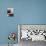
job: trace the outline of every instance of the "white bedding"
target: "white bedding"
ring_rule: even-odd
[[[45,40],[44,36],[42,35],[34,35],[30,36],[32,39],[32,41],[38,41]]]
[[[42,35],[34,35],[36,34],[30,35],[31,32],[28,32],[28,30],[21,30],[22,35],[21,39],[26,38],[24,39],[32,39],[32,41],[36,41],[40,40],[38,41],[45,40],[45,37]],[[27,35],[28,35],[28,36],[27,37]],[[28,37],[29,35],[29,38]]]

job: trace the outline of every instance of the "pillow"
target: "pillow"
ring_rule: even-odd
[[[26,38],[28,38],[28,30],[21,30],[21,36],[22,34],[21,39]]]

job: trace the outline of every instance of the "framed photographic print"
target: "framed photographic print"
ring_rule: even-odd
[[[7,8],[7,16],[14,16],[14,8]]]

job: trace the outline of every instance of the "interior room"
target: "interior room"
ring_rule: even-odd
[[[46,33],[45,32],[46,32],[46,0],[0,0],[0,46],[46,46]],[[41,25],[39,26],[39,25]],[[23,27],[23,26],[25,26]],[[20,27],[22,27],[20,28]],[[22,36],[20,37],[20,36]],[[19,25],[19,26],[18,26]],[[32,25],[32,26],[31,26]],[[21,30],[20,29],[21,29]],[[25,33],[26,32],[26,33]]]

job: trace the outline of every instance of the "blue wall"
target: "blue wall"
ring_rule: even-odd
[[[17,30],[17,24],[46,24],[46,0],[0,0],[0,43],[8,43],[8,41],[7,37],[10,31],[11,32],[17,32],[15,33],[19,32]],[[14,17],[8,17],[7,14],[7,8],[10,8],[8,7],[13,7],[14,9]],[[17,38],[16,41],[17,43]]]

